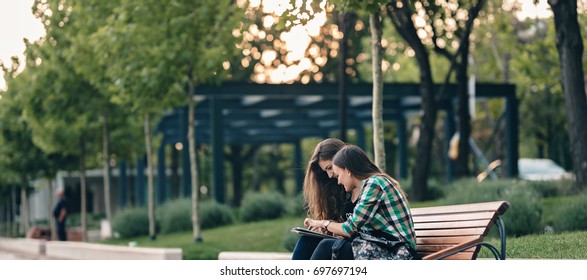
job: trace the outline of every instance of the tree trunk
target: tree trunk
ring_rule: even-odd
[[[583,44],[579,25],[577,19],[577,1],[571,1],[549,0],[549,4],[553,9],[556,33],[556,45],[558,50],[561,69],[561,78],[563,91],[565,99],[565,105],[568,124],[568,130],[571,147],[571,151],[577,186],[581,190],[587,188],[587,101],[585,89],[583,62]]]
[[[27,190],[27,186],[28,184],[25,178],[22,178],[21,195],[21,227],[23,231],[23,232],[26,236],[27,233],[30,228],[30,222],[29,207]]]
[[[236,144],[232,144],[230,147],[231,153],[228,157],[231,162],[233,182],[233,200],[232,205],[238,207],[239,207],[243,196],[242,179],[243,164],[244,162],[241,157],[242,145]]]
[[[434,89],[428,57],[426,55],[426,60],[421,64],[421,77],[420,94],[422,98],[422,105],[423,114],[420,126],[420,136],[417,143],[416,152],[416,163],[413,169],[412,178],[413,200],[420,201],[427,199],[428,185],[428,181],[431,165],[431,154],[435,132],[434,128],[437,120],[437,102],[433,96]],[[422,71],[427,67],[428,71]]]
[[[181,193],[180,181],[179,170],[179,159],[180,151],[173,147],[171,150],[171,188],[172,198],[176,199],[182,196]]]
[[[275,181],[275,185],[277,192],[285,194],[285,176],[284,171],[279,168],[276,164],[272,164],[269,169],[270,174],[272,174]],[[269,155],[272,163],[277,163],[284,159],[283,158],[279,145],[276,144],[272,146],[272,150]]]
[[[154,193],[153,166],[151,133],[150,120],[150,114],[145,112],[144,119],[144,128],[145,138],[147,157],[147,168],[148,190],[148,208],[149,230],[149,237],[152,241],[156,239],[156,229],[155,222],[156,224],[155,216]],[[159,174],[159,176],[163,176],[166,174]]]
[[[457,94],[459,102],[458,105],[459,129],[459,133],[458,156],[456,162],[456,174],[457,178],[465,177],[470,175],[469,173],[470,151],[469,140],[471,136],[471,120],[469,106],[468,75],[467,76],[468,66],[469,44],[468,36],[466,36],[461,43],[460,52],[455,55],[460,55],[460,63],[457,64]]]
[[[372,56],[373,94],[372,111],[373,133],[373,142],[375,162],[380,169],[384,171],[386,170],[386,158],[384,140],[384,129],[382,113],[383,99],[382,93],[383,91],[382,63],[382,48],[381,44],[382,30],[382,24],[379,12],[370,13],[370,26],[371,36]]]
[[[537,151],[536,156],[538,158],[545,158],[546,153],[545,152],[545,145],[542,143],[544,142],[542,138],[543,138],[541,133],[535,133],[536,143],[537,141],[536,147]]]
[[[47,210],[49,214],[49,221],[51,233],[51,240],[57,240],[56,236],[57,236],[55,220],[52,216],[52,210],[54,205],[53,194],[54,196],[54,191],[52,185],[52,180],[49,178],[47,178],[47,185],[49,190],[48,193],[48,208]]]
[[[80,176],[80,188],[81,210],[80,217],[81,227],[82,241],[87,241],[87,193],[85,167],[85,145],[84,140],[80,137],[80,156],[79,160]]]
[[[12,237],[14,232],[13,233],[14,216],[12,200],[11,194],[10,193],[6,199],[6,222],[8,223],[6,227],[6,236],[8,237]]]
[[[106,215],[106,219],[109,225],[111,225],[112,219],[111,203],[110,198],[111,198],[110,194],[111,190],[110,177],[109,137],[109,132],[108,121],[109,117],[106,111],[103,115],[103,127],[102,136],[103,152],[103,170],[104,192],[104,202]],[[112,232],[110,231],[105,234],[108,236],[112,236]],[[109,230],[111,227],[108,227]]]
[[[338,109],[339,113],[339,139],[344,142],[346,142],[347,136],[347,122],[346,118],[347,112],[347,102],[348,96],[346,90],[347,78],[346,69],[347,65],[346,61],[348,54],[348,43],[350,20],[350,16],[348,13],[338,14],[338,25],[343,34],[343,38],[339,39],[338,68],[338,85],[339,107]]]
[[[412,13],[408,1],[404,0],[387,4],[387,12],[391,21],[398,32],[415,52],[417,61],[420,69],[420,87],[419,89],[422,102],[421,106],[423,113],[420,126],[420,136],[417,142],[415,164],[413,168],[412,177],[412,194],[411,199],[417,201],[421,201],[425,199],[428,191],[428,180],[431,164],[431,158],[432,146],[435,133],[434,127],[437,119],[438,103],[434,96],[434,86],[428,52],[418,36],[417,31],[411,19]]]
[[[243,175],[244,163],[249,163],[257,153],[257,151],[260,146],[258,145],[250,145],[249,149],[245,149],[240,145],[231,145],[231,155],[227,156],[231,160],[233,179],[233,205],[239,207],[241,203],[243,196],[244,191],[243,188]],[[243,151],[245,151],[243,155]]]
[[[3,196],[0,196],[0,236],[7,236],[6,231],[7,224],[6,213],[6,206],[8,205],[5,201]]]
[[[260,186],[261,184],[260,179],[259,172],[253,172],[251,180],[251,191],[256,192],[260,191]],[[260,156],[259,150],[258,150],[254,153],[253,157],[252,164],[254,170],[259,170],[259,166]]]
[[[458,64],[457,73],[458,93],[459,105],[458,111],[459,119],[459,130],[460,138],[458,150],[459,151],[456,166],[456,171],[457,177],[464,177],[470,175],[469,163],[470,161],[470,147],[469,140],[472,132],[470,111],[469,106],[468,75],[468,64],[470,41],[470,35],[474,25],[474,21],[478,16],[486,1],[484,0],[479,0],[473,6],[472,2],[468,10],[469,16],[463,30],[463,34],[460,40],[460,44],[456,54],[455,55],[460,57],[460,64]]]
[[[16,189],[13,185],[11,188],[11,200],[12,198],[11,206],[12,210],[11,217],[11,235],[14,236],[18,236],[19,221],[16,219],[17,207],[17,200]]]
[[[128,172],[129,176],[128,177],[127,200],[126,208],[127,207],[134,207],[132,206],[139,204],[137,203],[138,199],[134,196],[136,196],[135,192],[136,188],[135,184],[136,180],[136,177],[138,173],[138,168],[136,168],[136,172],[137,171],[135,175],[133,175],[132,171],[134,167],[134,163],[137,159],[129,161],[128,166],[128,170],[131,172]]]
[[[188,135],[189,151],[192,193],[192,221],[194,242],[198,243],[203,241],[202,240],[200,232],[199,209],[199,198],[198,173],[196,155],[195,123],[195,102],[193,97],[195,96],[195,85],[193,80],[189,79],[188,82],[189,89],[188,100]]]

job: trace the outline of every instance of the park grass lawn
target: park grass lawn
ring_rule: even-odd
[[[101,242],[109,244],[116,244],[126,246],[132,241],[136,241],[139,247],[153,247],[182,248],[184,259],[196,260],[200,259],[216,259],[221,251],[248,251],[271,252],[288,252],[284,245],[284,240],[289,234],[289,228],[301,225],[302,219],[298,217],[286,217],[280,219],[248,223],[240,223],[202,231],[203,243],[194,243],[191,231],[158,236],[156,240],[149,240],[147,236],[130,239],[113,239]],[[512,259],[587,259],[587,232],[582,230],[581,232],[572,232],[552,234],[541,234],[507,238],[507,258]],[[488,249],[483,248],[480,253],[479,258],[493,258]],[[499,239],[491,238],[486,240],[499,248]]]
[[[202,230],[203,243],[195,243],[191,232],[186,232],[163,235],[158,235],[156,240],[149,240],[148,236],[128,239],[113,239],[105,241],[101,241],[102,243],[123,245],[127,246],[129,242],[136,241],[138,247],[152,247],[183,248],[183,259],[218,259],[218,254],[222,251],[255,251],[278,252],[288,252],[284,246],[284,238],[291,233],[288,231],[293,227],[302,225],[303,219],[298,217],[286,217],[280,219],[247,223],[241,223],[210,229]]]
[[[587,247],[587,231],[579,231],[575,232],[571,232],[529,235],[520,237],[508,237],[506,245],[506,259],[570,259],[583,260],[587,259],[587,250],[583,249]],[[494,258],[488,249],[483,248],[479,254],[479,258]],[[499,248],[499,239],[489,239],[488,242]]]

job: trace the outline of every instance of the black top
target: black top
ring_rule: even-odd
[[[62,209],[68,210],[67,209],[67,201],[65,197],[64,197],[60,199],[53,210],[53,215],[55,219],[58,219]]]
[[[352,196],[351,193],[347,193],[346,195],[346,199],[343,206],[343,212],[344,218],[343,216],[343,221],[345,221],[353,214],[355,206],[357,201],[354,202],[350,200]]]

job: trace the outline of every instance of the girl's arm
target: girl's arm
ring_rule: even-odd
[[[342,223],[340,223],[328,220],[314,220],[309,218],[305,218],[304,225],[307,227],[318,228],[322,228],[336,235],[347,237],[350,237],[350,235],[343,231],[342,227]]]

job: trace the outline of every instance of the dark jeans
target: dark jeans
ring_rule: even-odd
[[[57,222],[56,228],[57,230],[57,236],[59,241],[65,241],[67,240],[67,236],[65,223],[63,223]]]
[[[305,236],[301,236],[298,241],[294,249],[292,256],[292,260],[332,260],[332,250],[334,243],[338,240],[334,239],[327,239]],[[354,258],[350,241],[346,241],[339,250],[337,259],[344,260],[353,260]]]
[[[322,238],[313,237],[307,236],[301,236],[297,242],[292,255],[292,260],[310,260],[316,248],[322,239]]]
[[[333,246],[338,239],[323,239],[318,245],[311,256],[311,260],[330,260],[334,258],[332,258]],[[354,258],[352,250],[351,241],[346,241],[338,251],[338,255],[336,259],[341,260],[353,260]]]

